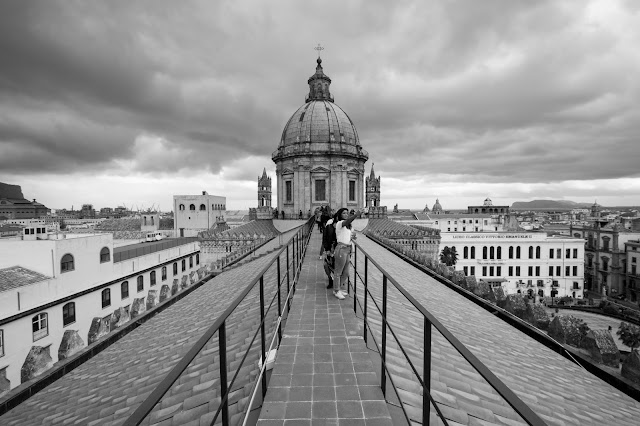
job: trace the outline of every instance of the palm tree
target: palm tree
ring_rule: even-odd
[[[455,247],[451,247],[445,246],[440,254],[440,262],[443,263],[448,266],[453,266],[457,263],[458,257],[458,255]]]

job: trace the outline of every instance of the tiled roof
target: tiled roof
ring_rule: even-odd
[[[119,425],[132,413],[211,325],[253,278],[275,258],[276,252],[270,252],[253,261],[218,275],[189,295],[167,308],[96,356],[50,385],[1,417],[0,422],[3,426],[44,424]],[[208,425],[219,405],[219,358],[217,354],[218,341],[215,335],[153,410],[143,424],[184,425],[193,420]],[[230,381],[238,366],[238,361],[260,321],[259,306],[259,293],[254,289],[227,320],[227,343]],[[255,380],[260,343],[258,338],[230,393],[230,415],[235,425],[238,414],[248,403],[250,387],[247,382]],[[275,283],[275,264],[265,275],[265,295],[272,296]],[[268,339],[272,333],[277,309],[272,309],[266,319]],[[275,242],[266,244],[263,250],[272,250],[279,245]],[[282,241],[288,240],[295,232],[291,230]]]
[[[46,280],[51,278],[42,274],[19,266],[13,266],[8,268],[0,269],[0,292],[6,291],[12,289]]]
[[[204,239],[219,238],[223,239],[226,238],[258,238],[260,237],[269,238],[279,234],[280,232],[275,228],[271,219],[265,220],[254,220],[245,224],[221,232],[217,232],[214,230],[204,231],[199,233],[199,237]]]
[[[365,227],[365,232],[370,232],[389,238],[420,238],[428,235],[427,231],[419,229],[390,220],[386,219],[370,219],[366,228]]]
[[[640,403],[539,343],[412,266],[403,261],[367,238],[358,238],[358,243],[407,290],[523,401],[546,422],[551,425],[599,426],[604,425],[637,425],[640,417]],[[434,330],[432,344],[431,393],[447,417],[461,425],[496,424],[522,424],[522,419],[515,412],[439,333]],[[422,375],[423,322],[422,315],[389,283],[387,312],[391,312],[388,320],[417,369]],[[392,375],[411,417],[419,421],[421,413],[421,389],[393,338],[389,333],[387,358]],[[368,286],[380,304],[381,286],[381,275],[369,262]],[[370,309],[369,316],[376,339],[380,342],[381,322],[374,309]],[[364,256],[358,252],[359,273],[364,270]]]

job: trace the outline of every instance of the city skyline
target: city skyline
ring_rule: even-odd
[[[288,119],[305,100],[307,78],[314,73],[317,43],[321,43],[324,71],[332,80],[331,93],[354,122],[369,159],[365,166],[367,176],[374,162],[376,174],[382,176],[381,205],[415,209],[433,205],[438,197],[445,209],[462,209],[490,197],[498,206],[536,199],[560,199],[614,206],[640,205],[640,174],[636,166],[639,151],[635,139],[640,132],[640,53],[639,4],[623,0],[524,4],[507,1],[476,2],[325,2],[318,4],[287,2],[254,3],[170,2],[106,4],[97,2],[5,2],[0,7],[0,182],[22,186],[23,194],[53,208],[78,208],[86,202],[98,207],[121,205],[170,208],[173,195],[207,193],[226,197],[229,210],[243,210],[257,205],[257,179],[264,168],[275,179],[275,166],[271,159]]]

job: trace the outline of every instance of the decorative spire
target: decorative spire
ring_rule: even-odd
[[[263,179],[267,178],[266,169],[266,168],[267,167],[263,168],[262,180]]]
[[[370,177],[370,179],[375,179],[374,167],[374,163],[372,163]]]
[[[308,79],[309,89],[309,93],[306,99],[306,103],[313,100],[323,100],[331,102],[334,100],[330,93],[329,88],[332,80],[324,74],[322,66],[322,60],[319,55],[316,61],[317,65],[315,74]],[[318,55],[324,48],[319,45],[313,49],[318,50]]]

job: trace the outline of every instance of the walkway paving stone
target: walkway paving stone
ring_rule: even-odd
[[[357,319],[353,311],[353,298],[338,300],[326,286],[328,281],[318,254],[322,235],[315,229],[306,254],[279,350],[262,409],[258,425],[354,425],[392,425],[391,417],[385,401],[367,348],[364,342],[361,321]]]

